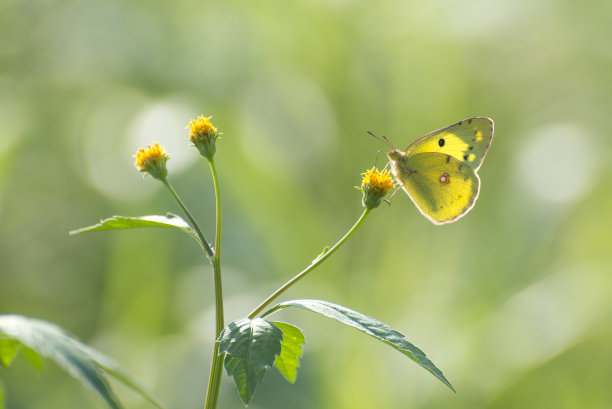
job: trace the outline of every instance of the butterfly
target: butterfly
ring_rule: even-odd
[[[454,222],[466,214],[474,205],[479,194],[480,180],[477,173],[492,142],[494,127],[493,119],[483,117],[473,117],[456,123],[428,134],[416,140],[403,151],[395,149],[385,137],[384,141],[394,149],[387,153],[392,173],[400,186],[408,195],[422,214],[435,224],[439,225]]]

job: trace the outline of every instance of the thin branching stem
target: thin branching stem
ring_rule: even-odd
[[[369,207],[365,209],[359,218],[347,233],[332,247],[326,250],[314,259],[310,265],[287,282],[273,293],[249,314],[248,318],[252,319],[259,315],[268,305],[289,288],[299,281],[330,256],[353,234],[366,218],[370,211]]]
[[[189,220],[192,227],[195,231],[198,236],[207,255],[212,260],[214,253],[196,221],[191,214],[169,182],[165,179],[162,179],[163,184],[166,186],[175,200],[181,208]]]

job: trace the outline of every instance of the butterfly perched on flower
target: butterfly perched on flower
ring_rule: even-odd
[[[393,148],[388,154],[391,172],[401,187],[408,195],[422,214],[435,224],[451,223],[465,215],[473,206],[479,194],[480,180],[477,173],[492,142],[494,127],[493,119],[484,117],[473,117],[456,123],[428,134],[416,140],[403,151],[395,149],[385,137],[383,141]]]

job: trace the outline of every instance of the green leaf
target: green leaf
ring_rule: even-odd
[[[188,223],[178,216],[168,212],[167,216],[155,215],[151,215],[139,217],[134,217],[114,216],[110,218],[102,220],[98,224],[70,231],[69,234],[74,235],[88,232],[108,230],[124,229],[146,227],[163,227],[176,228],[187,233],[199,243],[202,245],[198,236]]]
[[[8,338],[0,337],[0,363],[3,367],[8,368],[16,356],[19,351],[21,345],[18,341]]]
[[[219,354],[226,353],[224,364],[227,374],[233,378],[239,393],[245,405],[250,401],[257,386],[262,382],[266,369],[274,363],[275,357],[281,353],[281,343],[283,336],[282,331],[273,324],[261,318],[250,319],[244,318],[230,323],[222,332],[219,337]]]
[[[281,309],[292,306],[312,311],[336,320],[344,324],[355,328],[396,349],[408,357],[431,373],[448,387],[455,392],[454,388],[439,369],[428,359],[425,353],[411,343],[407,341],[404,335],[385,324],[375,319],[340,305],[320,300],[315,300],[304,299],[300,300],[293,300],[281,303],[273,307],[262,315],[263,318]]]
[[[38,352],[24,345],[22,345],[19,352],[29,361],[36,370],[40,372],[42,369],[42,358]]]
[[[102,370],[123,383],[152,404],[161,409],[164,409],[160,402],[148,392],[129,375],[115,362],[101,353],[85,345],[81,345],[81,346]]]
[[[96,392],[100,394],[109,406],[114,409],[121,409],[122,405],[112,390],[104,374],[110,374],[130,387],[150,402],[159,408],[163,409],[162,405],[141,387],[124,373],[108,358],[68,335],[58,326],[49,322],[17,315],[0,315],[0,338],[13,340],[19,343],[22,353],[30,351],[32,356],[28,358],[36,365],[34,357],[39,354],[52,360],[66,371]]]
[[[271,322],[283,332],[283,338],[281,344],[281,353],[277,355],[274,364],[280,372],[290,383],[294,383],[297,375],[297,369],[299,365],[299,359],[302,355],[303,350],[302,345],[306,342],[302,331],[298,328],[292,325],[281,322],[273,321]]]

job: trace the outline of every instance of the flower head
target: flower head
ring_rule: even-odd
[[[169,158],[169,156],[165,149],[157,143],[153,143],[152,145],[148,145],[147,149],[140,148],[135,155],[132,156],[136,158],[135,165],[139,171],[148,173],[153,177],[160,180],[165,180],[167,176],[167,172],[166,163]]]
[[[203,157],[205,157],[210,160],[212,159],[216,151],[215,143],[218,136],[217,129],[211,124],[210,119],[212,117],[205,117],[202,115],[195,120],[191,120],[187,127],[190,129],[190,140],[198,149]]]
[[[373,209],[379,206],[383,199],[390,191],[394,187],[392,178],[391,177],[389,171],[380,171],[374,167],[362,174],[363,176],[362,183],[360,189],[363,193],[362,204],[369,209]]]

